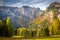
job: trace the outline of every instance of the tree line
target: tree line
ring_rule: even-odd
[[[55,18],[52,23],[48,26],[49,22],[48,25],[46,20],[45,22],[44,20],[44,25],[43,24],[43,23],[40,24],[41,26],[37,26],[36,28],[26,28],[22,27],[22,28],[15,29],[14,26],[13,27],[10,21],[10,18],[8,16],[6,19],[2,20],[0,20],[0,37],[11,37],[15,35],[18,36],[28,37],[26,38],[31,37],[42,37],[54,35],[60,35],[60,22],[58,18]],[[46,26],[45,27],[41,27],[44,26]]]

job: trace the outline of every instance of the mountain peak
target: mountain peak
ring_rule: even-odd
[[[28,25],[27,25],[30,21],[35,20],[35,19],[38,15],[39,13],[40,15],[41,10],[38,8],[36,8],[28,6],[23,6],[19,8],[17,7],[18,8],[14,7],[1,6],[0,9],[0,19],[1,19],[5,18],[9,16],[11,20],[11,24],[12,23],[15,28],[16,26],[16,28],[20,26],[28,27]]]
[[[60,5],[60,3],[56,2],[53,2],[53,4],[52,2],[50,6]]]
[[[23,6],[23,8],[30,8],[30,6]]]
[[[52,2],[54,3],[51,3],[47,9],[48,10],[52,10],[59,9],[60,7],[60,3],[56,2]]]
[[[56,2],[51,3],[57,5],[55,4],[59,4],[60,6],[60,3]]]

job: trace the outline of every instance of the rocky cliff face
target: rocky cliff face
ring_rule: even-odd
[[[19,7],[21,8],[16,7],[12,7],[0,6],[0,19],[3,20],[1,19],[5,18],[9,16],[11,20],[11,23],[16,27],[21,27],[19,26],[27,27],[31,24],[40,24],[41,22],[47,20],[51,22],[53,22],[54,18],[58,18],[60,21],[60,3],[56,2],[54,2],[50,4],[46,11],[42,12],[44,11],[42,11],[38,8],[31,7],[27,6]],[[38,23],[38,22],[39,22],[40,23]]]
[[[54,18],[56,18],[60,19],[57,17],[60,13],[59,9],[60,11],[60,3],[56,2],[52,2],[54,3],[51,3],[49,7],[46,9],[49,11],[50,19],[50,20],[52,23]]]
[[[58,18],[60,21],[60,3],[54,2],[50,4],[46,11],[43,12],[42,17],[41,14],[38,18],[37,17],[35,21],[34,19],[31,23],[31,25],[35,27],[35,26],[38,27],[38,25],[42,26],[40,25],[43,21],[43,25],[45,21],[46,22],[47,20],[48,26],[52,23],[55,18]],[[46,23],[45,22],[45,24],[46,24]]]
[[[22,26],[27,27],[29,22],[35,19],[36,19],[38,14],[41,14],[42,11],[38,8],[31,7],[27,6],[19,7],[21,8],[16,7],[12,7],[0,6],[0,19],[1,19],[5,18],[9,16],[11,19],[11,23],[16,27]]]

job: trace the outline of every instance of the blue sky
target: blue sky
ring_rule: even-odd
[[[60,2],[60,0],[0,0],[0,6],[4,6],[2,5],[9,6],[16,7],[20,7],[24,5],[26,6],[27,5],[33,7],[38,7],[42,10],[43,10],[47,9],[45,8],[48,7],[50,3],[55,2]]]

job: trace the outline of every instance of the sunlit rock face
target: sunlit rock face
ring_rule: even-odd
[[[9,16],[11,20],[11,23],[16,27],[21,27],[19,26],[27,27],[29,22],[33,20],[37,17],[38,14],[42,14],[39,12],[43,12],[38,8],[36,8],[27,6],[19,7],[20,8],[16,7],[12,7],[0,6],[0,19],[1,19],[5,18]]]
[[[54,16],[54,12],[52,11],[49,12],[50,16],[49,14],[50,18],[50,22],[53,22]]]
[[[49,11],[49,16],[50,22],[53,22],[54,19],[58,17],[59,19],[60,9],[60,3],[56,2],[52,2],[54,3],[51,3],[47,9],[48,13]]]
[[[60,21],[60,14],[57,16]]]

